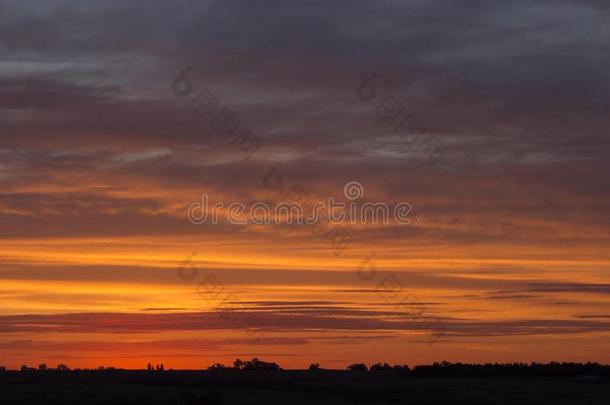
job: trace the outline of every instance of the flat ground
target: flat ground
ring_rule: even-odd
[[[0,373],[0,404],[220,404],[278,404],[287,405],[313,404],[317,405],[334,404],[505,404],[585,404],[590,405],[610,403],[610,379],[549,378],[537,377],[511,377],[417,378],[391,373],[369,373],[330,371],[305,372],[297,371],[268,372],[252,371],[210,373],[181,371],[154,373],[127,371],[108,373],[49,373]],[[211,398],[222,397],[222,402],[198,397],[207,395]]]

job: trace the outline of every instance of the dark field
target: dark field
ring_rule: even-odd
[[[288,404],[292,405],[309,404],[459,404],[608,404],[610,399],[610,380],[605,378],[501,377],[414,377],[398,373],[331,371],[322,370],[314,372],[300,371],[263,371],[243,372],[168,371],[161,373],[138,371],[48,373],[29,373],[12,372],[0,373],[0,404]]]

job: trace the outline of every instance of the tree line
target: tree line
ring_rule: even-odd
[[[470,377],[517,376],[580,377],[610,377],[610,365],[603,365],[595,362],[579,363],[574,362],[524,363],[493,363],[477,364],[441,361],[428,365],[418,365],[412,368],[407,365],[393,365],[386,363],[374,363],[370,367],[363,363],[354,363],[347,366],[346,370],[353,372],[396,372],[415,377]],[[283,369],[278,363],[265,361],[255,358],[248,360],[242,360],[237,358],[230,367],[220,363],[215,363],[206,368],[210,371],[235,370],[259,370],[282,371]],[[20,372],[49,372],[94,371],[105,372],[123,370],[119,368],[109,367],[100,367],[93,369],[72,369],[64,364],[59,364],[54,368],[48,367],[44,362],[36,368],[25,365],[20,367]],[[163,364],[152,365],[148,362],[147,371],[157,373],[175,370],[166,370]],[[311,372],[324,370],[319,363],[312,363],[307,369]],[[0,366],[0,372],[7,372],[5,367]],[[333,369],[329,371],[339,371]]]

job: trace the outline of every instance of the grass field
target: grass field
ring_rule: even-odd
[[[543,377],[511,377],[417,378],[391,373],[324,371],[315,372],[293,371],[263,372],[206,372],[172,371],[156,374],[137,371],[124,371],[101,374],[88,372],[49,375],[14,373],[4,373],[0,378],[0,404],[222,404],[314,404],[318,405],[363,403],[378,404],[607,404],[610,397],[610,379],[553,378]]]

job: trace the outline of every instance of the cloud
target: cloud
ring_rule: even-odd
[[[11,287],[0,298],[11,313],[0,317],[0,331],[7,333],[139,333],[226,329],[216,312],[191,312],[195,283],[183,302],[134,305],[136,313],[14,315],[19,302],[72,306],[113,301],[112,292],[72,294],[33,288],[52,282],[106,288],[110,285],[186,287],[175,275],[175,266],[193,251],[200,252],[201,274],[215,273],[226,285],[247,293],[240,305],[265,320],[274,331],[347,331],[388,332],[425,329],[399,317],[391,304],[378,302],[376,284],[363,284],[354,273],[363,254],[375,251],[381,276],[390,272],[421,297],[429,312],[477,315],[483,319],[443,318],[455,337],[602,333],[607,326],[602,319],[576,318],[570,307],[605,314],[610,216],[608,113],[610,73],[608,7],[604,2],[567,0],[498,2],[443,0],[401,2],[352,0],[285,2],[277,0],[224,2],[215,0],[139,1],[73,2],[58,1],[4,4],[0,16],[0,133],[0,242],[2,246],[0,278]],[[276,201],[293,185],[300,184],[314,200],[343,199],[343,184],[356,179],[365,186],[365,201],[409,202],[421,224],[408,226],[346,225],[355,241],[345,254],[336,258],[328,241],[285,227],[194,226],[185,220],[186,207],[205,193],[222,202]],[[435,166],[427,165],[425,153],[410,150],[395,128],[410,113],[447,149]],[[223,109],[234,111],[242,129],[252,130],[264,143],[259,153],[246,160],[235,143],[219,136],[210,124]],[[219,103],[205,118],[193,110],[193,97],[207,90]],[[286,186],[281,191],[265,190],[261,179],[278,163]],[[187,66],[191,93],[177,96],[171,83]],[[357,87],[373,72],[375,95],[369,102],[358,97]],[[390,100],[397,101],[398,119],[382,114]],[[534,302],[537,313],[524,320],[518,311]],[[558,319],[548,319],[544,312],[551,309]],[[481,312],[481,300],[490,306]]]
[[[601,320],[547,319],[487,320],[486,321],[451,318],[432,318],[428,315],[422,316],[406,316],[402,311],[394,311],[394,317],[388,317],[387,313],[362,312],[328,309],[311,313],[306,311],[299,313],[265,312],[249,310],[243,311],[224,311],[160,314],[89,313],[45,315],[20,315],[0,317],[0,329],[3,334],[20,333],[76,333],[81,334],[96,333],[140,334],[158,331],[195,331],[239,329],[238,324],[228,321],[249,318],[258,321],[247,325],[264,325],[260,332],[269,333],[275,331],[364,331],[373,332],[396,331],[431,331],[447,336],[505,336],[594,333],[608,333],[610,323]]]

